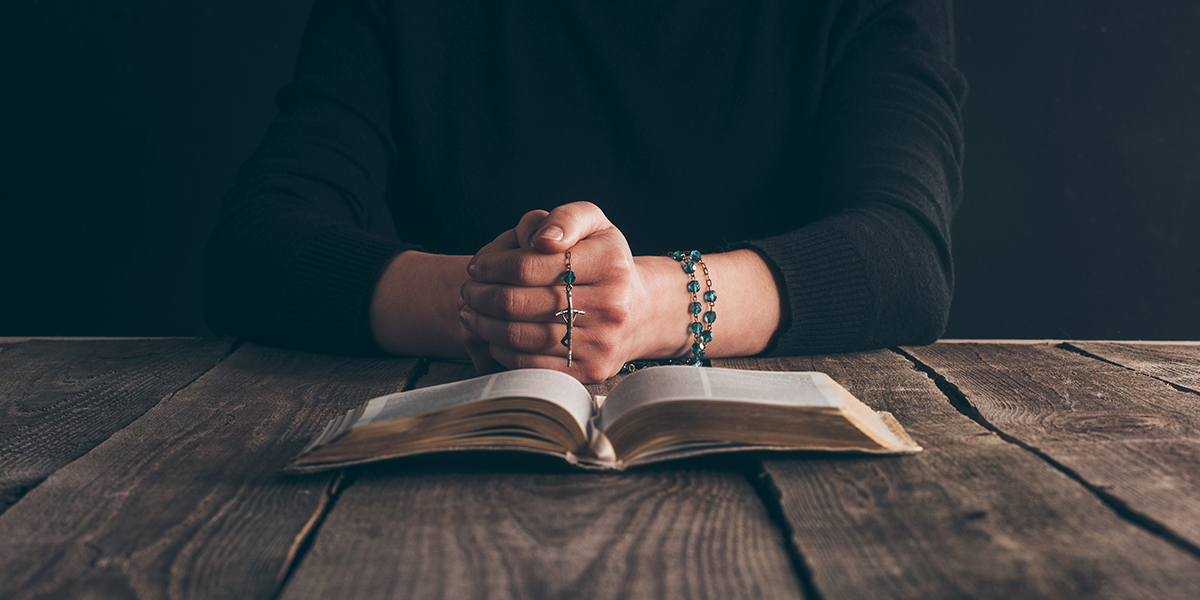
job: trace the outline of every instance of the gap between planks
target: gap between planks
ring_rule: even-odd
[[[1103,488],[1091,483],[1074,470],[1037,448],[1002,430],[986,419],[957,386],[938,373],[934,369],[900,347],[888,348],[912,363],[916,369],[926,374],[944,394],[951,405],[962,414],[998,436],[1003,440],[1033,454],[1054,468],[1081,485],[1122,518],[1150,532],[1183,551],[1200,558],[1200,547],[1172,531],[1160,522],[1131,508],[1125,501],[1107,492]],[[1126,368],[1087,353],[1063,347],[1068,343],[1054,344],[1059,349]]]
[[[146,406],[142,414],[167,401],[215,368],[235,352],[243,344],[239,339],[223,338],[228,340],[229,347],[209,365],[190,379],[181,382],[151,405]],[[183,337],[140,337],[136,338],[0,338],[0,343],[7,343],[0,349],[0,353],[6,348],[14,348],[27,341],[50,341],[57,342],[80,341],[127,341],[200,340],[217,338]],[[51,471],[28,487],[20,490],[13,490],[9,497],[0,496],[0,514],[2,514],[39,486],[54,473],[85,457],[104,441],[100,441],[81,454],[57,466]],[[111,438],[138,421],[140,415],[118,428],[107,433],[107,437]]]
[[[1200,394],[1200,389],[1191,388],[1156,374],[1139,369],[1093,353],[1071,342],[1064,342],[1056,345],[1057,348],[1091,359],[1096,360],[1122,368],[1132,372],[1152,378],[1170,386],[1175,389],[1181,392],[1193,394]],[[1116,344],[1131,344],[1127,342],[1106,342]],[[1182,344],[1190,346],[1191,344]]]
[[[316,532],[335,503],[338,496],[344,487],[352,483],[353,476],[347,476],[347,470],[343,469],[338,471],[326,490],[325,495],[314,512],[295,537],[283,563],[276,579],[276,588],[270,597],[273,600],[278,598],[287,582],[294,572],[301,559],[311,546]]]
[[[758,467],[758,474],[753,474],[748,471],[744,474],[751,487],[757,494],[772,523],[779,529],[783,539],[783,543],[805,600],[822,600],[822,596],[817,587],[807,560],[795,541],[795,532],[787,519],[782,503],[782,492],[760,460],[756,458],[755,463]]]
[[[277,600],[282,594],[288,583],[310,548],[326,517],[336,504],[338,496],[355,482],[357,470],[352,469],[340,469],[327,489],[325,496],[295,538],[276,579],[276,586],[269,599]],[[420,358],[405,382],[397,392],[410,391],[428,373],[431,362],[428,358]]]

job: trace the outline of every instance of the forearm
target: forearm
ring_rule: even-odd
[[[467,353],[461,341],[461,328],[457,308],[460,289],[467,278],[466,266],[471,257],[430,254],[416,251],[407,251],[396,256],[384,270],[372,294],[370,305],[370,328],[376,344],[385,352],[403,355],[448,358],[467,358]]]

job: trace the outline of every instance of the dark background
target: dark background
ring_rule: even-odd
[[[310,0],[158,0],[6,0],[0,8],[0,123],[0,335],[89,335],[122,336],[207,335],[200,302],[200,268],[204,244],[237,166],[253,151],[274,114],[273,93],[289,79]],[[957,2],[959,65],[972,85],[966,112],[965,202],[953,229],[958,284],[947,338],[1200,339],[1200,25],[1200,4],[1194,0],[1131,2],[1124,0]]]

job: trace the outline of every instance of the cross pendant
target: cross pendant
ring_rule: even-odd
[[[567,366],[570,367],[572,363],[572,356],[573,352],[572,343],[572,338],[574,322],[577,316],[587,314],[582,310],[573,309],[573,300],[569,292],[567,295],[567,308],[556,312],[554,316],[563,318],[567,327],[567,333],[559,342],[568,348],[568,361]]]

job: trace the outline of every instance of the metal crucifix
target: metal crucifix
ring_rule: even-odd
[[[577,316],[587,314],[582,310],[573,309],[572,289],[576,278],[571,265],[571,255],[570,251],[565,251],[566,270],[562,277],[566,285],[565,289],[567,301],[567,308],[554,313],[556,317],[562,317],[566,323],[567,329],[566,335],[559,342],[568,348],[568,361],[567,366],[570,367],[572,363],[573,348],[572,347],[572,339],[574,323]]]
[[[568,361],[567,366],[571,367],[573,350],[572,345],[572,338],[574,323],[577,316],[587,314],[582,310],[573,309],[573,303],[572,296],[568,291],[567,298],[567,308],[555,313],[555,317],[562,317],[566,323],[567,329],[566,335],[559,342],[568,348]]]

